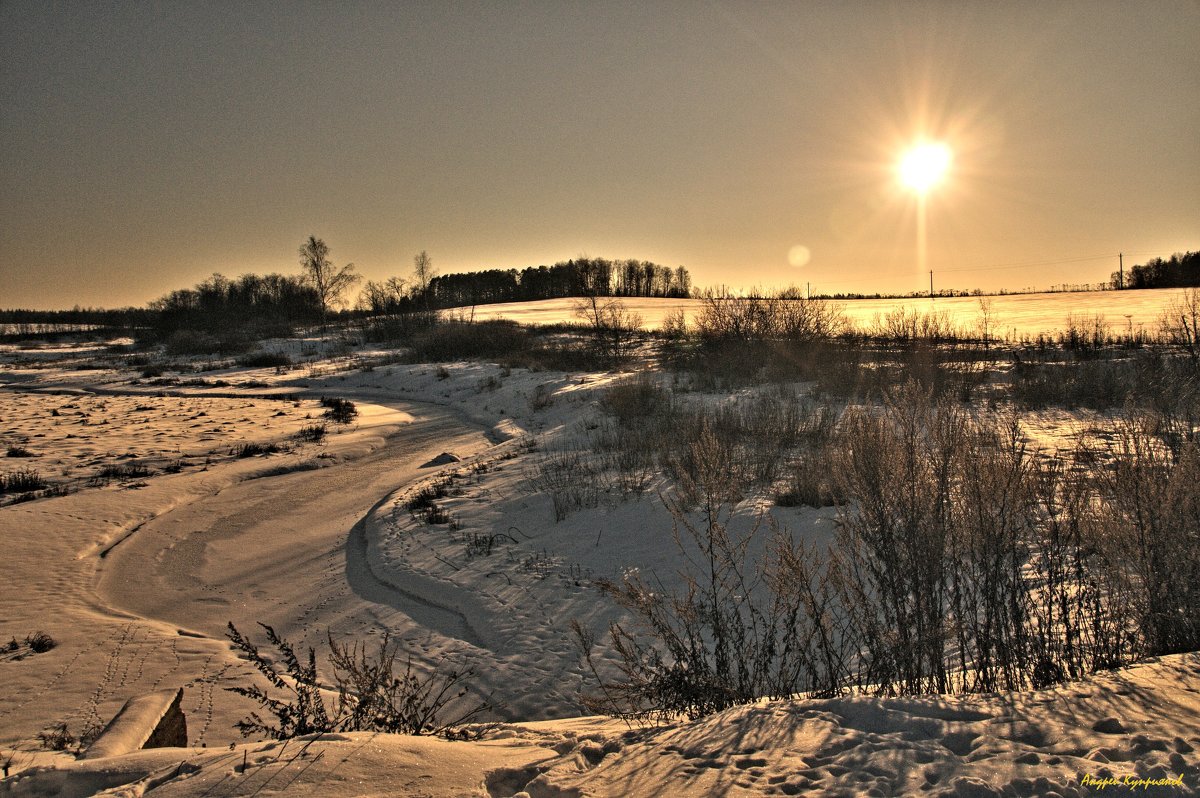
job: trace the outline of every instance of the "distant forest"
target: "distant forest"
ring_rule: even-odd
[[[614,261],[601,258],[578,258],[548,266],[528,267],[519,271],[515,269],[448,274],[432,278],[428,290],[430,304],[440,308],[584,296],[655,297],[688,298],[691,294],[691,280],[687,270],[681,266],[674,269],[649,262],[632,259]]]
[[[1156,258],[1141,264],[1132,266],[1122,280],[1121,272],[1112,272],[1110,283],[1113,289],[1138,289],[1184,287],[1200,287],[1200,252],[1188,252],[1183,254],[1176,253],[1168,259]]]
[[[38,326],[67,326],[92,325],[104,327],[131,327],[145,324],[152,314],[148,309],[136,308],[107,309],[75,306],[72,310],[60,310],[0,309],[0,324]]]

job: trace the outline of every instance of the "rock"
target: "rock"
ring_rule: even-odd
[[[428,467],[445,465],[460,462],[461,458],[449,452],[444,452],[425,463],[423,467]]]
[[[1121,721],[1115,717],[1108,717],[1096,722],[1092,727],[1093,731],[1106,734],[1121,734],[1126,732],[1126,729]]]

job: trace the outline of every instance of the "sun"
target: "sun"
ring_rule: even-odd
[[[909,150],[903,157],[899,165],[899,176],[902,183],[921,194],[925,194],[929,189],[941,180],[949,168],[952,158],[952,153],[949,147],[943,143],[922,143]]]

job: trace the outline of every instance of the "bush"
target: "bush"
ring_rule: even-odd
[[[965,337],[954,324],[950,313],[945,311],[923,312],[913,308],[898,307],[881,315],[877,314],[866,334],[881,341],[909,344],[919,342],[935,345],[942,342],[958,340]]]
[[[1193,287],[1186,290],[1181,297],[1172,303],[1163,314],[1160,324],[1163,335],[1171,343],[1181,347],[1194,363],[1200,360],[1200,288]]]
[[[326,407],[325,417],[336,423],[343,424],[349,424],[358,413],[355,405],[352,401],[340,398],[322,397],[320,401],[322,406]]]
[[[509,357],[526,350],[529,345],[529,337],[525,330],[514,322],[502,320],[478,322],[442,322],[413,336],[411,344],[416,362],[445,362],[474,359],[492,359]]]
[[[616,298],[593,295],[576,299],[573,304],[574,315],[582,321],[590,333],[590,347],[597,359],[611,367],[628,361],[635,352],[639,339],[638,333],[642,325],[642,319],[639,314],[629,311],[625,303]]]
[[[808,448],[794,501],[825,503],[817,474],[827,475],[841,505],[835,544],[823,557],[777,530],[765,548],[731,536],[724,523],[744,492],[744,456],[722,436],[720,421],[703,416],[698,437],[677,423],[687,447],[669,506],[681,547],[684,587],[673,594],[631,572],[621,581],[600,584],[636,621],[610,626],[609,639],[617,660],[615,674],[591,658],[595,640],[578,625],[575,634],[602,689],[587,700],[590,708],[629,718],[702,715],[741,702],[805,691],[828,695],[850,689],[882,695],[1005,691],[1044,687],[1144,656],[1200,649],[1200,440],[1195,419],[1155,414],[1129,415],[1095,436],[1101,442],[1076,451],[1075,464],[1028,450],[1016,415],[973,413],[913,381],[887,394],[882,405],[854,406],[831,428],[825,445]]]
[[[217,354],[226,356],[244,352],[250,348],[253,338],[250,330],[232,329],[220,335],[198,330],[181,329],[170,333],[165,342],[166,353],[173,356],[187,356]]]
[[[284,450],[277,444],[273,443],[262,444],[251,442],[236,446],[231,452],[236,458],[247,458],[261,455],[278,453]]]
[[[125,463],[127,464],[114,465],[112,464],[104,466],[97,474],[97,478],[103,480],[109,480],[114,479],[118,480],[138,478],[144,478],[150,476],[152,472],[148,466],[138,463]]]
[[[1122,406],[1132,393],[1139,389],[1139,373],[1136,363],[1130,360],[1105,359],[1040,363],[1018,361],[1012,370],[1010,392],[1014,402],[1025,408],[1040,408],[1053,405],[1069,408],[1083,407],[1098,410],[1104,410]]]
[[[591,458],[580,452],[550,453],[535,463],[528,478],[538,492],[548,493],[551,498],[555,522],[564,520],[571,512],[598,507],[601,492],[600,475]]]
[[[31,451],[23,447],[14,445],[7,447],[6,456],[12,458],[28,458],[36,456]]]
[[[411,512],[415,513],[427,510],[435,505],[435,500],[448,496],[448,480],[439,480],[423,487],[405,502],[405,508]]]
[[[1100,478],[1103,532],[1110,549],[1126,564],[1140,629],[1148,653],[1156,655],[1200,650],[1200,445],[1190,424],[1181,430],[1168,419],[1147,415],[1122,418],[1117,425],[1115,451],[1111,466],[1096,470]]]
[[[404,505],[414,516],[425,523],[432,525],[439,525],[448,524],[453,529],[457,529],[457,521],[443,508],[435,500],[448,496],[448,486],[452,483],[453,476],[426,485],[408,499]]]
[[[846,321],[840,307],[826,300],[805,299],[794,292],[785,292],[773,297],[734,298],[710,294],[703,298],[703,306],[694,319],[695,330],[701,341],[708,345],[731,341],[756,341],[779,340],[812,342],[832,339],[846,330]]]
[[[327,427],[325,423],[313,424],[302,427],[296,434],[296,438],[302,441],[309,442],[319,442],[324,439],[327,433]]]
[[[525,368],[531,371],[547,371],[582,372],[605,370],[612,365],[605,356],[592,346],[585,345],[579,341],[542,340],[521,351],[510,353],[496,359],[499,364],[515,368]]]
[[[465,539],[467,556],[470,558],[478,556],[489,556],[498,543],[504,540],[514,544],[518,542],[514,537],[506,533],[496,533],[492,534],[471,532]]]
[[[1066,329],[1060,334],[1058,342],[1064,349],[1081,354],[1098,351],[1115,341],[1109,333],[1109,328],[1103,316],[1096,314],[1078,314],[1068,313]]]
[[[437,311],[415,311],[401,314],[373,316],[365,320],[362,332],[364,340],[372,342],[401,342],[410,340],[415,336],[437,324]]]
[[[221,347],[220,343],[216,337],[206,332],[191,330],[178,330],[170,334],[165,343],[166,352],[173,356],[202,355],[217,353]]]
[[[819,394],[844,397],[858,395],[858,389],[872,364],[863,362],[871,355],[860,347],[829,340],[745,340],[733,338],[702,340],[700,345],[689,350],[680,349],[670,362],[671,368],[689,374],[694,388],[701,390],[744,387],[770,382],[816,381]]]
[[[30,648],[33,653],[44,653],[54,648],[57,644],[55,640],[47,634],[39,630],[30,635],[25,638],[25,643]]]
[[[616,419],[619,424],[626,427],[631,426],[639,421],[648,419],[657,413],[666,412],[672,396],[649,376],[643,373],[634,378],[624,380],[613,385],[602,394],[600,402],[602,408]]]
[[[451,515],[443,508],[436,504],[432,504],[426,510],[424,514],[424,519],[427,524],[434,525],[452,525],[454,521]]]
[[[29,468],[25,468],[14,472],[0,475],[0,495],[8,493],[22,493],[36,491],[46,488],[47,484],[38,471]]]
[[[37,736],[44,748],[54,751],[66,751],[76,744],[76,738],[69,731],[66,722],[60,722],[46,731],[40,732]]]
[[[801,592],[763,591],[763,576],[776,566],[750,555],[760,527],[741,535],[732,534],[727,526],[738,491],[736,480],[731,482],[722,451],[707,433],[692,444],[695,475],[685,497],[663,499],[673,518],[674,538],[679,549],[684,583],[681,590],[669,593],[658,583],[650,584],[633,569],[619,581],[597,580],[598,587],[633,615],[633,624],[611,623],[608,640],[618,659],[615,676],[606,675],[593,655],[594,637],[578,623],[572,623],[577,643],[602,690],[583,699],[587,709],[633,720],[668,720],[682,715],[693,719],[766,696],[781,697],[816,688],[811,669],[795,666],[801,658],[792,655],[803,601]],[[776,543],[765,550],[781,550],[783,537],[776,533]],[[688,509],[693,503],[699,506],[699,520],[694,520]]]
[[[1058,406],[1069,408],[1082,407],[1100,411],[1123,407],[1127,404],[1165,414],[1195,417],[1200,413],[1200,375],[1191,359],[1175,353],[1156,351],[1143,351],[1127,356],[1116,357],[1111,352],[1094,353],[1084,360],[1062,360],[1043,362],[1017,356],[1010,374],[1009,395],[1017,405],[1027,408]]]
[[[265,351],[260,351],[238,357],[236,361],[239,366],[250,368],[257,368],[284,367],[292,365],[292,359],[285,353]]]
[[[492,708],[488,701],[473,702],[447,718],[451,705],[460,704],[469,692],[465,682],[475,675],[470,668],[420,672],[409,657],[401,671],[397,661],[398,647],[385,632],[379,648],[372,652],[364,645],[339,643],[328,637],[337,703],[328,707],[319,681],[314,650],[310,648],[302,662],[291,645],[267,625],[261,624],[282,668],[267,658],[230,623],[227,633],[235,648],[242,652],[250,662],[284,698],[276,698],[257,686],[225,688],[251,699],[275,718],[273,722],[253,712],[234,726],[245,736],[259,733],[278,740],[313,733],[365,731],[416,735],[447,733]]]
[[[823,450],[804,454],[789,465],[785,487],[775,494],[775,504],[785,507],[806,506],[817,508],[834,506],[844,503],[845,499],[835,476],[827,469],[831,454]]]
[[[550,385],[546,384],[539,384],[535,388],[533,393],[529,396],[528,403],[530,410],[535,413],[542,411],[550,407],[554,404],[554,392]]]

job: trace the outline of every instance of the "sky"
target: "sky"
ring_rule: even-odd
[[[1018,289],[1107,280],[1124,251],[1125,265],[1200,247],[1200,4],[1195,0],[1015,2],[748,2],[644,0],[640,2],[69,2],[0,0],[0,307],[136,306],[217,273],[298,273],[298,248],[310,234],[326,240],[333,258],[373,280],[411,273],[413,255],[425,249],[440,273],[554,263],[580,255],[641,259],[688,268],[696,285],[739,288],[809,286],[813,292],[900,292],[927,288],[931,269],[937,288]],[[897,178],[903,152],[920,141],[944,142],[953,155],[946,177],[921,198]]]

